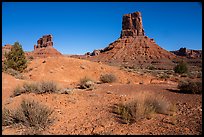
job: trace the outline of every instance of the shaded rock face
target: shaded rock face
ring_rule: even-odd
[[[144,36],[144,31],[142,23],[142,17],[140,12],[135,12],[130,14],[126,14],[123,16],[122,25],[121,38],[125,37],[129,37],[129,36],[133,37],[140,36]]]
[[[34,51],[31,53],[29,54],[35,57],[43,57],[54,56],[58,56],[63,55],[53,47],[53,40],[52,42],[53,38],[52,35],[46,35],[42,36],[38,41],[37,39],[37,45],[34,45]]]

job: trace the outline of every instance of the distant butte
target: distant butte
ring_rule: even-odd
[[[37,45],[34,45],[34,51],[31,53],[29,53],[35,57],[41,57],[56,56],[61,56],[62,54],[53,47],[53,39],[52,35],[45,35],[38,39],[37,41]]]

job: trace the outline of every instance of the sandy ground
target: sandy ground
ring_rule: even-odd
[[[202,134],[202,95],[196,95],[179,93],[173,92],[177,90],[177,83],[149,84],[152,77],[148,76],[142,76],[131,73],[125,72],[116,67],[109,66],[94,62],[66,57],[51,58],[33,60],[29,65],[28,69],[31,68],[33,69],[26,73],[27,79],[23,80],[19,80],[7,74],[2,73],[2,107],[6,107],[12,109],[17,107],[20,101],[24,98],[37,101],[54,109],[54,113],[53,115],[55,119],[54,123],[47,129],[42,134],[88,134],[86,135],[95,134],[137,134],[148,135],[155,134],[159,135],[163,134],[165,135],[174,134],[178,135],[183,134]],[[113,112],[112,114],[112,108],[115,104],[128,101],[135,98],[141,92],[149,92],[162,95],[168,99],[171,102],[176,105],[177,110],[173,116],[158,114],[153,115],[151,119],[144,119],[132,124],[122,124]],[[24,94],[12,98],[9,96],[13,93],[13,89],[18,85],[20,85],[27,81],[40,81],[43,80],[52,80],[58,83],[62,88],[67,87],[73,88],[73,94],[59,94],[55,93],[51,94],[36,94],[32,93],[28,94]],[[75,88],[81,77],[88,76],[98,82],[100,75],[105,73],[114,73],[118,78],[117,82],[110,84],[96,84],[94,90],[85,90]],[[22,134],[23,130],[13,127],[3,127],[2,134]],[[143,84],[139,84],[142,80]]]

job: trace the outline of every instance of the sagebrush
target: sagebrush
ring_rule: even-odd
[[[15,110],[11,110],[4,108],[2,114],[2,124],[3,126],[16,125],[21,124],[18,126],[23,125],[27,129],[31,129],[34,131],[31,133],[40,133],[40,131],[44,130],[51,125],[54,121],[54,117],[52,117],[53,111],[52,109],[46,106],[41,104],[38,102],[31,100],[33,101],[23,99],[19,107],[18,106]]]
[[[14,90],[13,93],[12,97],[13,96],[14,97],[19,95],[23,93],[34,93],[38,94],[47,93],[58,93],[59,91],[58,85],[55,82],[51,81],[40,81],[42,82],[30,83],[24,83],[22,87],[17,86]]]
[[[120,103],[113,107],[113,112],[119,115],[120,118],[122,123],[133,123],[141,119],[151,116],[151,114],[157,113],[164,114],[169,114],[173,111],[175,111],[174,106],[174,105],[169,102],[164,96],[151,94],[143,93],[139,94],[138,94],[137,98],[136,98],[132,101],[125,103]]]
[[[79,85],[81,89],[89,89],[94,87],[94,83],[92,79],[86,76],[84,78],[80,79],[80,81]]]
[[[185,93],[198,94],[202,94],[202,81],[180,81],[178,85],[178,90],[179,88],[181,92]]]
[[[105,74],[100,76],[100,81],[104,83],[111,83],[116,81],[116,76],[113,74]]]

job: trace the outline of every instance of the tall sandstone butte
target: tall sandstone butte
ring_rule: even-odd
[[[30,54],[33,55],[35,57],[41,57],[56,56],[61,56],[62,54],[53,47],[53,39],[52,35],[45,35],[38,39],[37,41],[37,45],[34,45],[34,51]]]
[[[142,19],[141,14],[140,12],[136,12],[129,14],[125,14],[123,17],[122,25],[121,38],[132,36],[133,37],[140,36],[144,36],[144,31],[142,23]]]
[[[144,29],[142,23],[142,17],[140,12],[133,12],[135,13],[125,14],[122,19],[122,30],[119,38],[115,41],[103,49],[97,50],[93,51],[95,52],[97,51],[97,54],[91,53],[86,53],[85,55],[88,60],[95,61],[100,61],[108,64],[120,66],[133,66],[146,67],[152,64],[169,68],[173,65],[172,60],[177,56],[172,53],[167,51],[159,46],[155,43],[154,39],[148,38],[145,34]]]

